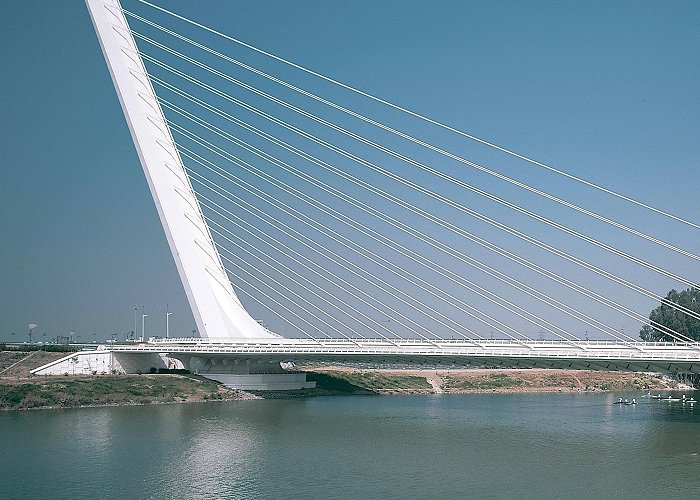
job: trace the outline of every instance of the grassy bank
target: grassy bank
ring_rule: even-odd
[[[142,375],[138,376],[121,375],[117,376],[82,377],[55,377],[44,379],[14,380],[0,380],[0,409],[4,410],[58,407],[65,408],[85,406],[127,405],[204,401],[211,400],[241,399],[241,392],[227,389],[212,381],[196,377],[169,375]]]
[[[511,392],[554,391],[584,392],[601,391],[621,391],[664,390],[670,388],[669,381],[659,376],[645,373],[588,371],[548,370],[499,370],[492,374],[493,370],[480,370],[473,373],[466,372],[446,373],[441,376],[444,383],[443,389],[447,392],[510,390]]]
[[[627,391],[634,392],[647,390],[658,391],[673,389],[678,386],[676,381],[660,375],[647,373],[593,371],[579,370],[513,369],[428,370],[360,370],[336,367],[307,367],[308,380],[316,380],[319,387],[344,388],[345,392],[360,391],[376,393],[449,393],[492,392],[568,392]]]

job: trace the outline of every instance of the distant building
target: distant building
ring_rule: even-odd
[[[67,336],[57,336],[56,339],[56,344],[67,345],[70,343],[70,338]]]

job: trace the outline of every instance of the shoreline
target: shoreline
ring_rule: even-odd
[[[0,412],[55,410],[89,408],[126,407],[207,403],[221,403],[237,401],[247,401],[281,399],[295,399],[336,396],[348,397],[359,396],[386,396],[437,395],[446,397],[491,394],[495,395],[520,394],[594,394],[633,392],[629,390],[607,390],[587,391],[569,390],[558,388],[500,389],[479,389],[444,392],[436,392],[397,388],[370,390],[359,389],[355,391],[349,392],[323,388],[286,391],[243,391],[235,389],[224,388],[222,390],[233,393],[227,396],[204,399],[185,399],[170,401],[151,400],[142,402],[99,403],[74,405],[59,405],[27,407],[0,407]],[[694,388],[680,387],[673,388],[668,387],[656,389],[662,393],[675,392],[692,392],[698,390]],[[0,380],[0,387],[4,384]]]
[[[354,385],[358,388],[382,394],[455,394],[516,393],[558,393],[637,392],[647,391],[692,390],[694,389],[667,376],[654,373],[593,371],[589,370],[527,369],[508,368],[500,369],[397,369],[388,368],[363,369],[340,366],[307,366],[300,369],[312,377],[322,374],[328,375]]]
[[[29,373],[36,363],[41,363],[44,356],[26,356],[26,360],[6,359],[6,364],[14,363],[12,369],[0,374],[0,410],[8,411],[38,409],[84,408],[112,406],[129,406],[265,399],[286,399],[344,395],[409,395],[575,393],[625,392],[629,393],[681,391],[690,391],[694,389],[668,376],[652,373],[541,369],[465,369],[361,368],[338,365],[322,365],[308,364],[297,366],[295,370],[305,373],[308,380],[316,382],[317,388],[291,391],[245,391],[228,388],[217,382],[195,375],[154,374],[124,375],[33,376]]]

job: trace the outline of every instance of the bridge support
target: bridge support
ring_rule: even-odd
[[[278,361],[249,358],[177,354],[170,356],[176,358],[193,373],[219,382],[228,387],[243,390],[296,390],[314,388],[316,383],[307,381],[305,373],[292,372],[284,369]]]

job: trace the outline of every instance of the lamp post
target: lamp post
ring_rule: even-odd
[[[28,325],[29,341],[30,345],[32,342],[32,331],[38,326],[37,324],[29,323]]]
[[[133,335],[132,339],[134,338],[137,333],[137,318],[138,306],[134,306],[134,324]]]
[[[145,332],[145,318],[149,315],[145,314],[142,314],[142,326],[141,330],[142,334],[142,342],[144,342],[146,341]]]
[[[169,338],[169,316],[173,314],[172,312],[166,312],[166,338]]]

